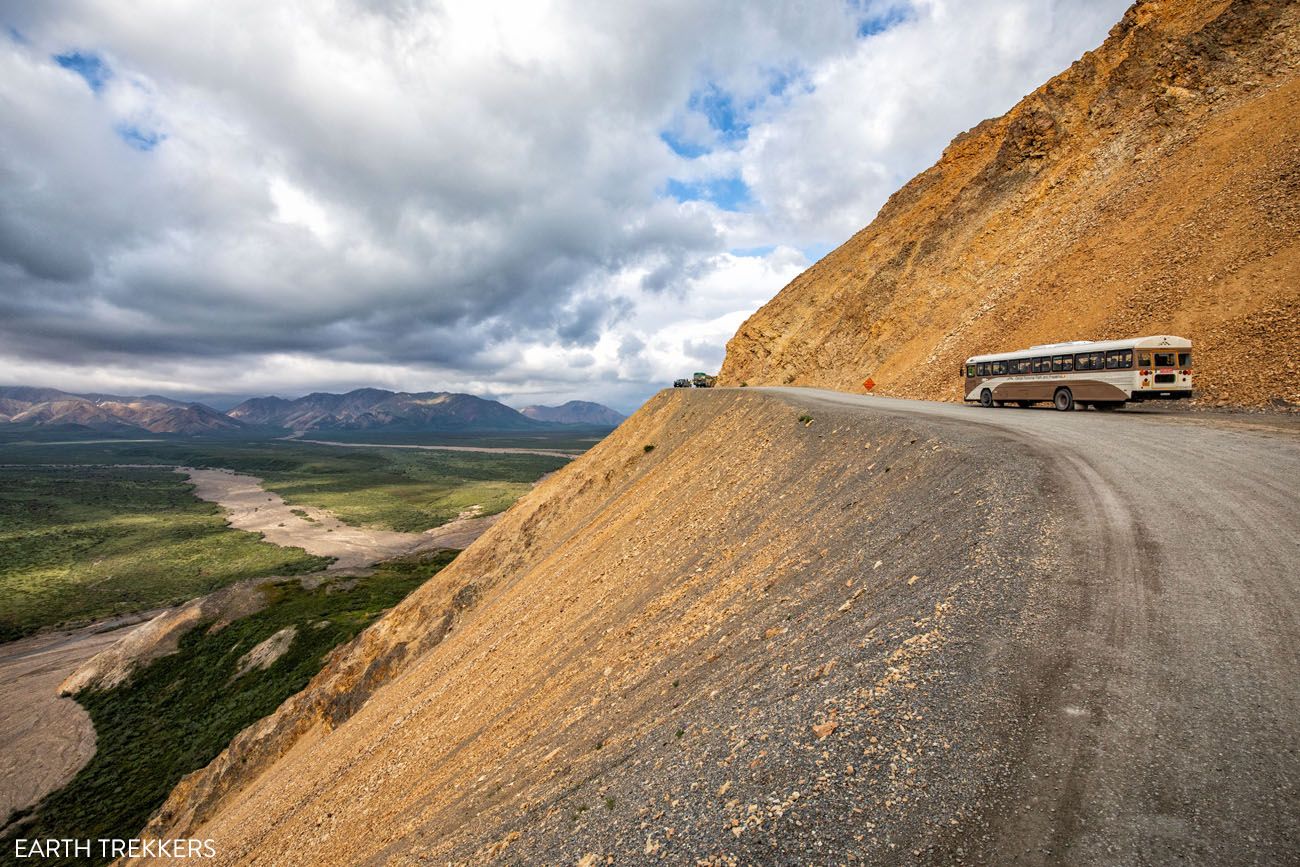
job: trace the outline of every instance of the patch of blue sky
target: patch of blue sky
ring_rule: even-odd
[[[770,254],[776,249],[775,245],[765,245],[747,248],[734,248],[729,251],[730,255],[737,257],[756,258],[761,258]]]
[[[151,151],[166,139],[166,135],[157,131],[146,130],[131,124],[122,123],[115,126],[114,131],[126,144],[137,150],[144,152]]]
[[[794,89],[804,93],[810,93],[815,89],[810,79],[808,70],[800,66],[796,65],[786,69],[777,69],[770,72],[771,78],[768,87],[769,94],[776,97],[782,97]]]
[[[805,257],[807,261],[815,263],[824,257],[830,252],[835,249],[837,245],[825,243],[817,243],[803,247],[801,251]]]
[[[698,201],[707,201],[726,211],[738,211],[752,203],[751,190],[738,175],[691,182],[687,182],[673,178],[668,180],[665,189],[666,194],[679,202]]]
[[[691,93],[687,101],[687,110],[703,115],[722,145],[731,145],[746,140],[750,130],[750,115],[770,97],[781,98],[795,91],[810,93],[814,89],[806,69],[796,64],[786,68],[775,68],[765,71],[768,78],[767,92],[750,101],[742,102],[732,93],[711,81]],[[712,152],[713,148],[708,144],[689,140],[670,128],[660,132],[659,137],[678,156],[688,159],[694,159]]]
[[[73,51],[54,55],[52,59],[61,67],[75,73],[84,79],[93,92],[99,93],[112,76],[112,71],[102,58],[92,52]]]
[[[909,5],[897,3],[891,3],[878,11],[872,12],[859,21],[857,32],[858,38],[866,38],[877,35],[909,20],[913,17],[913,10]]]
[[[743,140],[748,136],[749,124],[740,108],[736,104],[734,96],[714,83],[710,81],[706,86],[692,93],[688,101],[688,108],[704,115],[712,128],[716,131],[724,142],[734,142]]]
[[[706,146],[685,140],[671,131],[666,130],[660,133],[660,138],[678,156],[688,159],[694,159],[709,153],[710,149]]]

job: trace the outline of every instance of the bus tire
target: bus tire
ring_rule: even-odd
[[[1056,409],[1060,411],[1070,411],[1075,409],[1075,402],[1072,393],[1069,388],[1060,388],[1056,390],[1053,399],[1053,403]]]
[[[996,404],[993,399],[991,389],[986,388],[981,391],[979,400],[981,407],[990,408]]]

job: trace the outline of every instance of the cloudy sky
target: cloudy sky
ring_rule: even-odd
[[[581,397],[629,409],[675,377],[720,366],[724,344],[744,318],[815,260],[868,223],[891,192],[937,159],[950,137],[1005,109],[1102,40],[1128,0],[679,0],[635,3],[370,0],[88,2],[0,0],[0,383],[186,396],[304,393],[361,386],[474,392],[519,405]]]

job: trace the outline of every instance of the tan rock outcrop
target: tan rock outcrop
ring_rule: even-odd
[[[168,609],[128,633],[118,641],[88,660],[61,684],[59,690],[61,695],[75,695],[87,689],[111,689],[127,681],[137,669],[157,659],[178,651],[180,638],[201,623],[208,622],[216,629],[261,610],[267,603],[261,588],[268,579],[250,579],[223,588],[174,608]]]
[[[254,670],[267,670],[288,651],[297,635],[297,627],[292,625],[283,628],[256,645],[243,655],[238,662],[234,680]]]

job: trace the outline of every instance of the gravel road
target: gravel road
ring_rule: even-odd
[[[988,409],[801,389],[764,389],[803,407],[860,408],[863,412],[939,418],[1005,431],[1009,449],[1020,447],[1047,458],[1077,520],[1062,527],[1075,593],[1035,601],[1047,626],[1038,642],[1005,648],[1003,665],[1029,731],[1023,756],[1009,770],[1001,796],[985,811],[983,840],[966,839],[961,856],[977,862],[1163,864],[1192,857],[1195,863],[1296,863],[1300,854],[1295,818],[1300,812],[1300,484],[1300,439],[1294,425],[1252,418],[1248,429],[1238,419],[1180,413],[1059,413],[1049,409]],[[940,863],[961,860],[950,850],[935,857]]]

